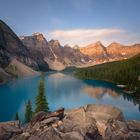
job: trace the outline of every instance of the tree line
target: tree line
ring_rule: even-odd
[[[36,97],[35,98],[35,110],[33,113],[32,108],[32,107],[30,99],[29,98],[26,105],[25,116],[25,122],[30,122],[32,118],[32,116],[36,113],[41,111],[48,112],[49,112],[49,109],[47,100],[45,94],[45,79],[44,74],[42,74],[40,79],[38,89],[38,93]],[[19,120],[19,118],[18,111],[15,116],[15,120]]]
[[[107,63],[94,66],[87,68],[82,68],[75,71],[75,75],[80,78],[85,79],[92,79],[103,80],[116,83],[119,84],[127,85],[127,90],[131,90],[135,91],[140,92],[140,78],[139,80],[140,74],[140,53],[132,58],[125,60],[120,61],[112,62]]]

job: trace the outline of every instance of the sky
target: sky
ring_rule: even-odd
[[[10,26],[18,36],[23,35],[30,35],[36,32],[40,32],[43,33],[47,40],[54,39],[59,40],[62,45],[67,44],[72,46],[76,44],[82,46],[93,43],[100,40],[106,46],[112,42],[118,42],[124,44],[129,44],[140,43],[140,0],[0,0],[0,18]]]

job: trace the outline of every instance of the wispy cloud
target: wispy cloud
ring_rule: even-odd
[[[133,36],[129,34],[124,30],[122,29],[115,29],[107,28],[105,29],[83,29],[67,30],[55,30],[49,33],[49,38],[51,38],[59,40],[63,45],[66,44],[73,45],[77,44],[83,46],[88,44],[91,43],[95,42],[99,40],[103,42],[106,45],[114,41],[117,41],[121,43],[129,43],[130,39]]]

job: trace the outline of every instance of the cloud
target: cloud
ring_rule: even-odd
[[[50,32],[49,34],[49,38],[56,39],[60,41],[62,45],[68,44],[72,46],[76,44],[81,45],[79,46],[84,46],[88,44],[93,43],[100,40],[104,45],[107,45],[114,41],[116,41],[120,43],[126,43],[124,44],[130,43],[134,43],[132,42],[138,40],[138,39],[135,34],[131,34],[122,29],[115,29],[107,28],[105,29],[84,29],[66,30],[55,30]]]

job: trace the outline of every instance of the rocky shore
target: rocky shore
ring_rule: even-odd
[[[132,121],[126,121],[124,117],[122,112],[117,108],[107,105],[89,105],[82,107],[64,111],[64,107],[54,112],[48,113],[42,112],[38,112],[33,118],[31,122],[22,126],[19,123],[19,121],[0,123],[0,140],[140,140],[140,122],[131,120]]]

